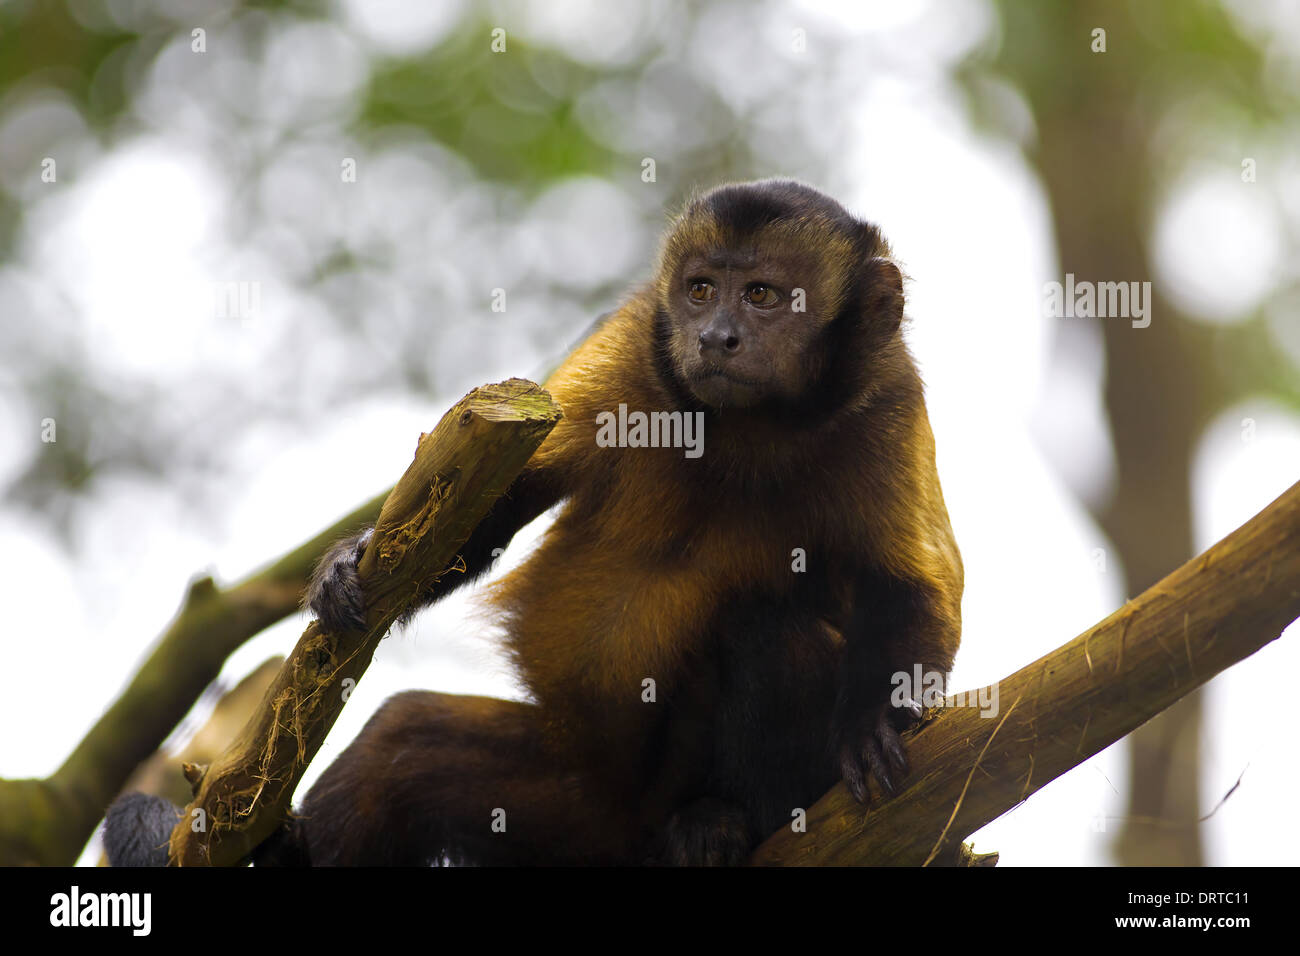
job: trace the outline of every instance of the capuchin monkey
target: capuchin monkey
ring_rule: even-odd
[[[724,185],[691,200],[667,232],[654,280],[633,292],[545,384],[565,415],[462,549],[466,575],[446,574],[418,603],[429,604],[485,570],[521,527],[559,503],[558,515],[530,559],[489,589],[528,702],[412,691],[391,697],[309,791],[300,808],[259,853],[258,864],[366,865],[487,864],[740,864],[762,840],[842,779],[858,800],[896,793],[908,768],[899,733],[919,718],[915,668],[943,688],[959,643],[963,569],[941,493],[921,381],[900,333],[904,307],[903,278],[880,231],[813,188],[787,179]],[[355,567],[369,540],[369,531],[335,547],[320,561],[306,601],[327,631],[363,627],[366,600]],[[158,862],[126,848],[165,845],[167,834],[141,839],[142,820],[175,821],[156,806],[110,816],[106,842],[113,864]]]

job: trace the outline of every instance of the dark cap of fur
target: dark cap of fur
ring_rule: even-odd
[[[820,220],[833,224],[846,235],[854,235],[862,224],[846,211],[841,204],[812,187],[791,179],[774,178],[752,182],[725,184],[691,200],[687,207],[686,218],[707,213],[723,228],[736,235],[749,235],[770,224],[782,221]]]

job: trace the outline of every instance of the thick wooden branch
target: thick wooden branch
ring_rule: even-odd
[[[911,773],[902,792],[864,812],[840,783],[809,810],[805,834],[783,829],[758,848],[752,862],[767,865],[918,865],[955,860],[962,838],[1019,804],[1047,783],[1125,735],[1215,675],[1275,639],[1300,613],[1300,482],[1246,524],[1069,643],[1000,682],[998,713],[985,717],[974,706],[946,706],[914,732],[907,741]]]
[[[449,411],[430,434],[422,435],[413,463],[385,501],[373,537],[359,565],[368,608],[366,632],[325,633],[315,621],[307,628],[255,713],[231,747],[209,768],[198,784],[196,794],[170,839],[171,860],[180,865],[233,865],[245,857],[282,821],[297,781],[333,725],[351,689],[367,667],[381,638],[412,601],[443,573],[460,573],[449,566],[469,536],[560,418],[560,410],[547,393],[534,383],[516,379],[474,390]]]

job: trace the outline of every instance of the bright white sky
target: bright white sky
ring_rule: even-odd
[[[1047,381],[1051,323],[1041,317],[1041,283],[1059,274],[1042,189],[1017,150],[973,132],[949,86],[932,76],[904,69],[896,82],[874,84],[856,103],[858,144],[837,162],[826,185],[855,211],[882,224],[911,277],[909,338],[925,375],[945,494],[966,564],[965,635],[953,687],[979,686],[1034,660],[1107,614],[1122,601],[1116,557],[1099,574],[1092,554],[1108,546],[1075,494],[1108,481],[1110,454],[1096,377]],[[75,564],[20,513],[0,510],[0,577],[25,600],[9,602],[9,687],[0,698],[0,726],[32,730],[7,734],[0,752],[0,776],[45,775],[53,770],[110,701],[173,613],[191,574],[207,569],[231,581],[310,535],[386,485],[404,468],[417,437],[467,388],[505,372],[534,375],[540,355],[525,354],[503,371],[496,357],[464,372],[448,394],[398,405],[387,397],[337,411],[310,437],[285,432],[271,454],[245,448],[224,514],[202,528],[154,514],[147,487],[108,487],[87,515]],[[72,314],[80,316],[87,345],[129,375],[201,374],[203,369],[236,370],[268,331],[252,328],[244,339],[172,317],[206,285],[216,263],[239,259],[221,225],[229,185],[203,159],[161,138],[124,141],[73,186],[40,203],[23,236],[21,268],[33,277],[74,270]],[[1204,828],[1210,863],[1271,864],[1295,856],[1300,840],[1279,824],[1279,795],[1300,790],[1282,693],[1270,692],[1271,677],[1300,669],[1295,627],[1284,638],[1210,684],[1202,802],[1211,806],[1249,766],[1241,788]],[[410,687],[511,695],[514,686],[467,594],[428,612],[415,627],[387,639],[314,767],[309,783],[389,693]],[[1205,436],[1194,473],[1197,544],[1205,547],[1253,514],[1300,476],[1300,419],[1283,408],[1254,403],[1227,411]],[[1003,864],[1110,863],[1098,820],[1122,814],[1127,771],[1117,746],[1065,776],[977,835],[976,848],[1000,850]],[[1242,190],[1196,188],[1175,203],[1177,228],[1157,229],[1164,280],[1179,287],[1207,229],[1258,297],[1270,288],[1280,225],[1273,207]],[[225,673],[236,680],[271,653],[288,651],[306,621],[299,615],[254,640],[233,657]],[[361,2],[348,4],[376,43],[400,46],[413,36]],[[1067,446],[1074,485],[1067,485],[1042,448]],[[0,463],[20,438],[0,416]],[[314,482],[322,459],[345,468],[326,487]],[[917,21],[900,15],[897,22],[852,27],[908,31]],[[880,128],[908,149],[883,149],[870,132]],[[446,27],[435,17],[418,27],[431,37]],[[1208,304],[1212,319],[1243,304]],[[508,558],[507,569],[526,548],[526,533]]]

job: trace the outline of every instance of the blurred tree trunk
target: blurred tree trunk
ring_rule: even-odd
[[[1095,516],[1122,558],[1127,596],[1143,591],[1193,555],[1189,471],[1192,452],[1203,423],[1202,363],[1195,358],[1195,332],[1163,299],[1153,296],[1150,327],[1135,328],[1125,319],[1061,320],[1099,322],[1104,339],[1106,366],[1104,396],[1115,453],[1116,473],[1113,497]],[[1149,219],[1143,189],[1142,129],[1132,129],[1133,115],[1115,105],[1123,100],[1102,93],[1083,112],[1054,113],[1042,121],[1043,176],[1051,198],[1063,272],[1074,272],[1076,280],[1111,281],[1148,280],[1151,274],[1143,241]],[[1126,817],[1140,820],[1191,821],[1200,817],[1198,796],[1201,693],[1197,691],[1129,736],[1130,791]],[[1126,865],[1204,865],[1198,827],[1156,827],[1144,822],[1125,822],[1113,846],[1119,862]]]
[[[1136,24],[1134,6],[1120,3],[1038,4],[1004,3],[1007,35],[1001,62],[1029,99],[1039,131],[1037,165],[1051,203],[1062,274],[1073,273],[1076,281],[1146,281],[1152,278],[1146,245],[1153,216],[1153,188],[1160,176],[1149,140],[1159,118],[1151,109],[1160,101],[1142,82],[1162,54],[1151,45],[1153,23]],[[1193,555],[1189,469],[1194,446],[1210,413],[1221,402],[1211,370],[1209,333],[1153,293],[1148,328],[1135,328],[1123,318],[1066,318],[1059,322],[1097,322],[1104,337],[1106,365],[1104,396],[1118,467],[1113,498],[1094,514],[1123,559],[1128,596],[1144,590]],[[1198,819],[1199,740],[1201,696],[1198,691],[1129,736],[1131,781],[1127,820],[1113,845],[1119,863],[1129,865],[1203,865]],[[1107,52],[1092,52],[1092,29],[1105,28]],[[1142,11],[1144,20],[1178,15],[1163,4]],[[1153,819],[1186,826],[1150,825]]]

